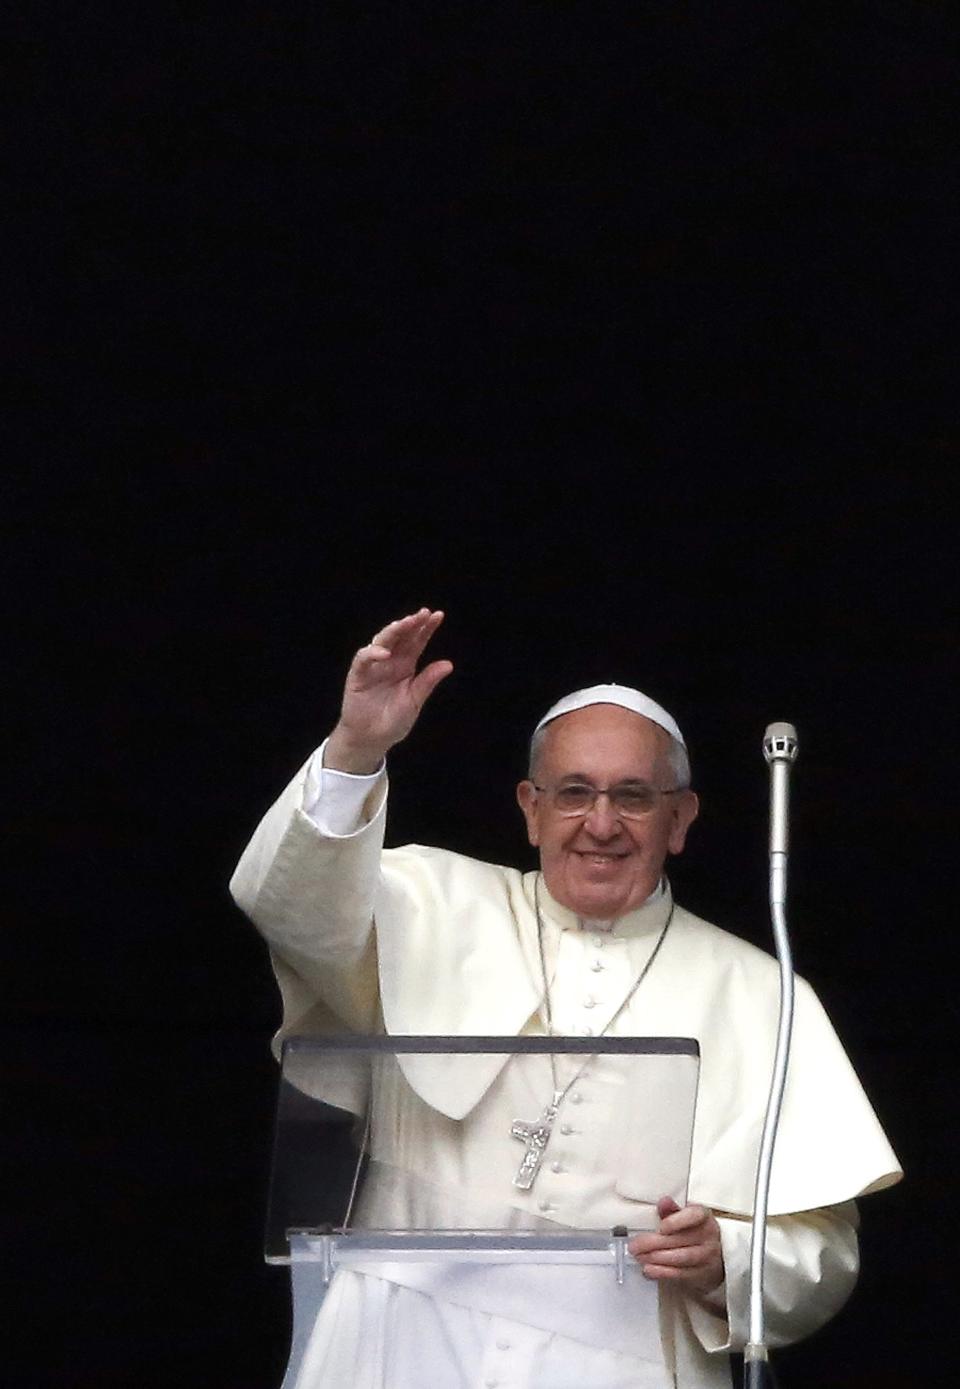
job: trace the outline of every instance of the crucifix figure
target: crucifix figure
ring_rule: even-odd
[[[539,1120],[533,1123],[520,1120],[514,1121],[511,1127],[511,1136],[525,1143],[526,1149],[513,1182],[515,1186],[523,1190],[530,1190],[539,1170],[564,1093],[560,1090],[554,1090],[552,1100],[545,1108]]]

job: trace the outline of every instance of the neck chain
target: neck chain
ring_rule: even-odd
[[[541,1165],[546,1148],[552,1133],[553,1125],[564,1099],[595,1057],[589,1055],[568,1082],[561,1087],[558,1080],[555,1055],[551,1052],[549,1056],[554,1095],[537,1122],[514,1121],[511,1127],[511,1136],[525,1143],[526,1148],[513,1184],[524,1191],[531,1188]],[[649,972],[662,946],[673,917],[674,906],[671,900],[669,912],[651,954],[616,1010],[608,1019],[597,1037],[602,1038],[627,1007]],[[538,948],[544,992],[544,1019],[548,1035],[553,1035],[552,1009],[544,946],[544,932],[539,900],[540,877],[538,873],[534,888],[534,900],[537,928]]]

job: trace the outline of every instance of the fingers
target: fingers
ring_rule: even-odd
[[[663,1265],[645,1265],[642,1270],[643,1276],[650,1281],[661,1282],[673,1282],[699,1294],[710,1294],[722,1285],[725,1276],[722,1263],[718,1262],[695,1268],[675,1268]]]
[[[719,1228],[710,1210],[700,1205],[692,1205],[681,1208],[668,1196],[659,1201],[657,1207],[661,1219],[658,1231],[638,1234],[631,1239],[628,1247],[631,1253],[642,1253],[661,1248],[672,1248],[699,1243],[706,1239],[719,1238]]]
[[[671,1268],[679,1273],[685,1270],[701,1270],[714,1261],[714,1249],[705,1245],[685,1245],[680,1249],[662,1249],[652,1256],[643,1261],[643,1272],[649,1276],[652,1268]]]
[[[678,1249],[698,1247],[712,1239],[708,1227],[696,1227],[694,1232],[687,1231],[672,1235],[668,1235],[659,1231],[636,1235],[628,1243],[628,1249],[630,1253],[640,1258]]]
[[[425,607],[412,614],[389,623],[375,634],[370,643],[362,650],[369,651],[379,649],[394,653],[401,647],[408,647],[417,654],[422,651],[444,618],[444,613],[440,610],[432,611]]]
[[[644,1276],[654,1280],[678,1280],[703,1292],[711,1291],[723,1282],[724,1272],[719,1225],[709,1209],[696,1205],[680,1208],[669,1198],[662,1198],[657,1208],[662,1220],[659,1230],[636,1235],[628,1242],[628,1250],[641,1263]]]
[[[705,1207],[698,1205],[690,1205],[681,1209],[671,1200],[672,1211],[663,1213],[660,1226],[660,1234],[673,1235],[692,1230],[702,1225],[716,1224],[711,1212]]]
[[[432,663],[419,672],[412,682],[411,687],[411,692],[418,705],[422,706],[433,692],[437,685],[453,671],[453,664],[448,660],[441,660]]]
[[[357,668],[372,666],[390,659],[392,652],[385,646],[371,643],[371,644],[361,648],[357,651],[352,664]]]
[[[421,654],[444,618],[443,611],[421,608],[417,612],[391,622],[375,633],[371,641],[356,652],[351,665],[351,674],[356,678],[393,678],[392,672],[396,671],[405,679],[414,671]],[[375,676],[377,666],[385,666],[382,677]],[[434,688],[435,681],[429,684],[428,693]]]
[[[642,1275],[650,1281],[675,1282],[700,1293],[710,1294],[724,1282],[725,1272],[722,1255],[717,1251],[704,1254],[702,1258],[679,1263],[675,1261],[668,1262],[666,1257],[655,1262],[650,1261],[642,1265]]]
[[[662,1245],[642,1251],[633,1247],[634,1241],[628,1246],[640,1264],[644,1277],[653,1281],[678,1281],[702,1292],[709,1292],[720,1285],[724,1278],[724,1267],[720,1242],[709,1237],[705,1242]]]

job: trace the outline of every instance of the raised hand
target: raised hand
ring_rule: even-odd
[[[377,769],[390,747],[405,738],[413,727],[427,698],[454,667],[449,660],[435,660],[418,672],[416,664],[443,619],[443,612],[421,608],[418,612],[389,623],[356,653],[346,678],[340,720],[328,740],[324,758],[325,766],[358,774],[370,774]]]

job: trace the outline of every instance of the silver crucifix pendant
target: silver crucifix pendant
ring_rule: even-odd
[[[548,1104],[537,1122],[514,1121],[511,1127],[511,1136],[525,1143],[526,1149],[513,1182],[515,1186],[523,1190],[529,1190],[533,1185],[541,1164],[563,1096],[563,1091],[555,1090],[552,1101]]]

